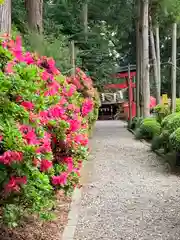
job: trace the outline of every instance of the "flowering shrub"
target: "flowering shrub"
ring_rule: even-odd
[[[99,109],[100,105],[100,98],[96,89],[94,87],[93,89],[93,84],[91,78],[87,76],[86,75],[81,69],[77,68],[76,67],[76,72],[75,77],[72,77],[68,78],[68,82],[73,84],[76,86],[78,93],[79,91],[86,100],[86,105],[85,107],[84,105],[83,111],[87,111],[90,106],[89,101],[89,98],[94,100],[93,101],[94,105],[93,106],[92,111],[90,111],[89,116],[88,123],[89,121],[89,137],[92,133],[92,129],[93,131],[94,124],[98,118]],[[87,105],[88,105],[89,105],[88,108]]]
[[[0,173],[1,205],[4,222],[12,226],[16,226],[17,222],[22,216],[36,213],[40,218],[47,219],[51,218],[52,210],[55,204],[56,193],[59,189],[69,193],[79,184],[80,169],[83,161],[87,159],[88,153],[88,131],[92,124],[91,119],[95,106],[97,111],[98,104],[94,102],[95,97],[82,94],[83,88],[92,89],[92,82],[83,72],[78,69],[76,70],[84,77],[79,78],[65,78],[56,67],[53,59],[39,56],[32,53],[23,51],[20,36],[15,41],[11,39],[5,38],[1,40],[0,49],[0,116]],[[82,78],[86,80],[84,86],[81,81]]]

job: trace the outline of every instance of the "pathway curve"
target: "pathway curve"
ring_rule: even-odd
[[[101,121],[97,122],[95,135],[92,144],[93,153],[89,163],[88,171],[89,177],[83,189],[83,194],[79,214],[79,219],[75,234],[74,240],[162,240],[180,240],[180,178],[174,175],[166,174],[164,165],[159,158],[154,154],[150,152],[148,147],[141,142],[134,140],[131,134],[126,129],[123,122],[113,121]]]

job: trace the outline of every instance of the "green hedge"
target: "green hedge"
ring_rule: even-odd
[[[173,150],[177,151],[175,152],[180,152],[180,127],[178,128],[170,135],[169,140],[170,143]]]
[[[136,129],[135,135],[137,139],[149,139],[149,140],[154,138],[156,136],[160,135],[161,131],[161,126],[159,122],[154,118],[147,118],[143,119],[139,127],[139,128]]]
[[[132,120],[132,122],[130,128],[130,129],[134,130],[138,128],[139,128],[140,125],[143,119],[142,117],[138,118],[139,117],[134,117]]]
[[[177,138],[178,131],[177,131],[180,127],[180,112],[179,112],[168,115],[164,118],[161,123],[161,131],[162,131],[159,137],[154,138],[152,142],[152,147],[151,145],[152,150],[157,150],[161,148],[163,148],[165,153],[167,153],[174,149],[175,150],[177,151],[178,147],[180,144],[180,139]],[[179,144],[178,142],[179,140]]]
[[[161,123],[164,118],[170,114],[170,110],[169,106],[161,105],[163,104],[158,104],[154,109],[154,113],[155,111],[157,121]]]
[[[180,113],[174,113],[170,115],[169,115],[162,121],[162,125],[161,125],[163,129],[163,130],[167,130],[169,133],[170,134],[178,128],[180,127]]]

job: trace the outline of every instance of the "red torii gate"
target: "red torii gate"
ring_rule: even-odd
[[[128,103],[124,103],[124,110],[129,120],[130,114],[132,118],[136,116],[136,104],[133,100],[133,88],[137,87],[136,86],[136,84],[132,82],[132,80],[136,75],[136,71],[128,72],[130,73],[126,72],[118,73],[112,76],[115,78],[124,78],[127,80],[122,83],[114,84],[108,84],[103,87],[106,89],[122,89],[129,88],[129,97],[130,109]],[[131,110],[131,114],[130,112]]]
[[[128,88],[129,90],[128,94],[129,96],[129,105],[126,101],[124,104],[124,110],[128,117],[129,120],[130,116],[132,117],[132,118],[136,116],[136,104],[134,100],[133,92],[133,88],[136,88],[136,84],[131,80],[136,76],[136,72],[134,68],[132,71],[123,71],[113,75],[113,77],[118,79],[119,78],[124,78],[127,80],[122,83],[114,84],[107,84],[103,87],[106,89],[123,89]],[[150,108],[155,107],[156,105],[156,100],[155,98],[151,96],[150,99]],[[124,68],[122,68],[122,69],[126,69]],[[130,104],[130,108],[129,106]],[[127,66],[126,68],[127,69]]]
[[[108,88],[115,89],[123,89],[128,88],[128,81],[125,81],[125,82],[118,84],[120,83],[116,84],[107,84],[103,87],[106,89],[110,89]],[[132,72],[130,72],[130,87],[131,89],[136,87],[135,83],[132,82],[132,78],[136,76],[136,72],[134,71]],[[112,76],[115,78],[124,78],[128,79],[128,72],[124,72],[126,73],[118,73]]]

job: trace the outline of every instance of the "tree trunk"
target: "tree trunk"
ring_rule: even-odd
[[[140,24],[139,29],[139,53],[140,69],[140,116],[142,116],[143,118],[144,112],[144,108],[143,91],[143,66],[142,68],[143,64],[143,38],[142,34],[143,18],[143,5],[141,0],[140,1],[140,11],[139,26]]]
[[[72,75],[74,78],[76,74],[76,70],[75,55],[75,44],[73,39],[71,42],[71,57],[72,71]]]
[[[131,73],[130,64],[128,66],[128,82],[127,80],[128,86],[128,92],[129,106],[129,123],[128,121],[129,127],[131,127],[132,121],[132,100],[133,102],[132,95],[132,80],[130,74]]]
[[[160,94],[159,89],[158,74],[158,69],[157,62],[156,53],[155,44],[153,30],[152,22],[151,17],[149,17],[150,21],[150,33],[151,49],[152,57],[153,69],[154,79],[156,90],[156,98],[157,104],[160,104]]]
[[[136,32],[136,115],[139,119],[140,115],[140,68],[141,70],[140,66],[141,62],[140,57],[140,31],[139,33],[140,29],[140,0],[137,0],[137,5],[138,11],[137,15]]]
[[[149,73],[149,0],[144,0],[142,4],[143,15],[142,28],[142,36],[143,44],[142,42],[143,52],[142,54],[143,56],[142,72],[143,76],[143,85],[142,83],[143,89],[143,102],[144,104],[143,109],[143,113],[144,117],[148,117],[150,114],[150,92]]]
[[[172,90],[172,99],[171,104],[172,112],[175,112],[176,110],[176,67],[177,63],[176,59],[177,51],[177,23],[173,23],[172,30],[172,87],[171,92]]]
[[[87,1],[86,1],[83,6],[83,10],[84,20],[84,27],[85,41],[87,41],[88,37],[88,5]]]
[[[156,48],[157,60],[158,76],[159,90],[160,96],[161,94],[161,65],[160,60],[161,62],[160,55],[160,46],[159,31],[159,25],[156,25],[155,31],[156,39]]]
[[[43,29],[43,0],[25,0],[25,2],[27,13],[27,17],[29,29],[38,33],[42,33]]]
[[[2,33],[6,33],[10,34],[11,30],[11,0],[4,0],[4,3],[2,4],[0,4],[0,32]]]

